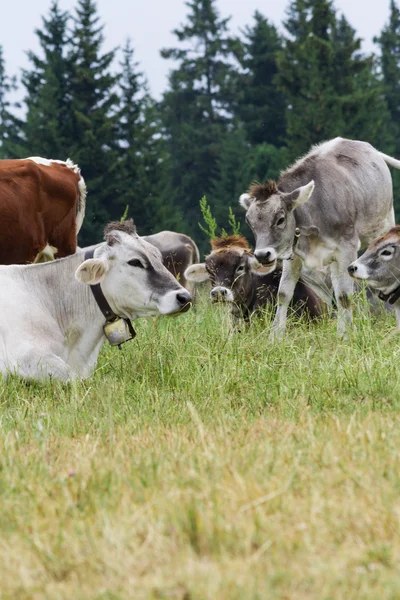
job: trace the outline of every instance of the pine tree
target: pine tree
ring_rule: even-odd
[[[9,77],[6,72],[5,62],[3,53],[3,49],[0,45],[0,141],[0,158],[11,158],[20,156],[22,140],[21,137],[21,131],[22,121],[15,115],[15,109],[19,109],[19,104],[9,100],[9,96],[17,89],[15,77]]]
[[[42,18],[42,27],[34,32],[38,35],[41,52],[41,56],[29,51],[28,57],[32,65],[32,70],[23,70],[23,83],[27,92],[25,99],[27,110],[26,122],[24,128],[26,154],[31,155],[40,155],[45,157],[66,160],[71,147],[71,140],[69,127],[70,94],[68,84],[69,65],[67,55],[67,48],[69,40],[68,31],[69,14],[59,8],[58,0],[54,0],[50,8],[48,18]]]
[[[165,202],[172,206],[179,207],[180,216],[186,224],[188,232],[197,233],[197,223],[200,219],[199,201],[202,196],[209,193],[218,172],[217,161],[221,151],[222,141],[228,130],[232,117],[232,105],[234,97],[235,71],[233,61],[237,48],[237,42],[228,35],[228,19],[221,19],[216,8],[216,0],[192,0],[187,3],[189,10],[186,24],[174,31],[180,43],[186,43],[185,48],[175,48],[162,51],[162,57],[175,59],[179,64],[178,68],[171,73],[169,80],[169,89],[164,96],[162,106],[163,121],[169,157],[167,179],[164,189]],[[178,222],[175,227],[183,227]]]
[[[161,128],[157,107],[150,97],[145,79],[134,59],[134,51],[129,39],[123,50],[123,59],[121,65],[121,78],[119,84],[120,105],[117,115],[117,130],[118,148],[117,159],[110,174],[116,185],[116,193],[113,199],[113,218],[119,218],[128,205],[129,214],[134,218],[140,232],[147,234],[162,227],[159,187],[159,182],[163,177],[163,141],[158,134]]]
[[[360,40],[343,16],[339,21],[330,0],[294,0],[290,5],[285,26],[291,37],[286,40],[284,49],[278,55],[279,72],[277,82],[286,98],[287,140],[291,159],[307,151],[312,144],[340,135],[367,140],[381,147],[388,147],[390,140],[387,109],[379,83],[373,71],[373,59],[360,54]]]
[[[282,41],[275,26],[269,22],[262,14],[256,11],[254,15],[254,26],[247,26],[244,31],[243,54],[240,61],[244,72],[238,79],[237,102],[236,114],[244,124],[249,142],[253,145],[265,142],[279,146],[283,143],[285,132],[285,109],[284,96],[275,83],[275,78],[278,71],[277,62],[277,52],[282,49]]]
[[[71,137],[71,158],[79,164],[88,186],[89,198],[86,215],[82,231],[83,242],[96,241],[101,237],[102,230],[112,211],[112,204],[116,189],[109,172],[111,164],[115,163],[116,149],[115,134],[116,130],[118,98],[115,87],[120,76],[111,74],[111,66],[115,56],[115,50],[102,54],[101,51],[104,40],[103,32],[104,26],[100,24],[95,0],[78,0],[72,33],[73,46],[69,54],[71,107],[68,125]]]

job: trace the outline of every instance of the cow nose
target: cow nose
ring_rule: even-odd
[[[228,291],[226,288],[221,287],[217,287],[213,289],[212,289],[210,293],[211,297],[213,298],[217,297],[221,297],[222,298],[226,296]]]
[[[273,251],[270,249],[262,249],[260,250],[255,250],[254,254],[256,258],[259,262],[264,263],[273,262],[274,259],[275,261],[275,256],[273,256]]]
[[[349,274],[351,275],[355,273],[357,270],[357,265],[353,264],[350,264],[347,269]]]
[[[181,306],[184,306],[192,301],[192,298],[190,294],[187,290],[183,290],[183,291],[178,293],[176,297],[176,298],[178,302]]]

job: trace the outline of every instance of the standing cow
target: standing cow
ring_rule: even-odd
[[[337,138],[312,148],[310,152],[281,174],[277,183],[271,181],[264,185],[253,185],[247,194],[241,196],[240,203],[246,210],[246,219],[256,238],[255,258],[273,270],[278,259],[284,259],[282,276],[278,294],[278,307],[272,330],[273,336],[282,335],[285,329],[287,309],[303,266],[317,269],[329,264],[338,310],[338,332],[342,335],[352,319],[351,298],[353,291],[353,282],[347,271],[348,265],[357,258],[358,249],[365,247],[376,237],[394,225],[392,182],[387,164],[400,169],[400,161],[383,154],[365,142]]]
[[[38,157],[33,157],[26,159],[0,161],[0,264],[23,264],[38,261],[38,255],[46,254],[52,248],[59,258],[75,253],[77,242],[77,236],[84,218],[86,202],[86,186],[78,167],[69,160],[65,162],[45,159]]]

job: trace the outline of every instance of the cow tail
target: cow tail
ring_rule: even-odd
[[[398,160],[392,157],[381,152],[379,152],[380,155],[387,164],[397,169],[400,169],[400,160]]]
[[[77,236],[82,226],[85,214],[86,206],[87,187],[86,186],[85,181],[81,174],[80,168],[71,160],[67,158],[66,164],[68,168],[72,169],[75,173],[79,175],[78,186],[78,192],[79,190],[78,199],[78,203],[76,217],[76,231]]]

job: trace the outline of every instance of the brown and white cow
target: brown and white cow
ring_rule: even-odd
[[[246,239],[239,235],[211,240],[212,252],[207,256],[204,263],[195,264],[188,268],[185,274],[188,281],[199,282],[210,280],[213,287],[210,293],[211,302],[226,302],[232,304],[232,314],[236,317],[241,317],[248,321],[253,314],[269,304],[275,305],[281,274],[279,269],[267,274],[262,273],[263,267],[252,254]],[[292,299],[291,306],[297,315],[305,314],[309,317],[313,318],[321,316],[324,312],[322,301],[302,281],[298,281]]]
[[[195,290],[193,285],[189,283],[185,276],[186,269],[192,265],[200,261],[200,255],[196,244],[190,237],[184,234],[167,230],[161,232],[143,237],[143,239],[155,246],[160,250],[162,257],[164,266],[175,276],[182,286],[189,290],[193,296]]]
[[[23,264],[35,262],[41,253],[47,254],[51,247],[57,252],[57,257],[61,258],[72,254],[76,251],[77,235],[84,219],[86,200],[86,185],[78,167],[69,160],[65,162],[35,157],[25,159],[0,161],[0,264]]]

